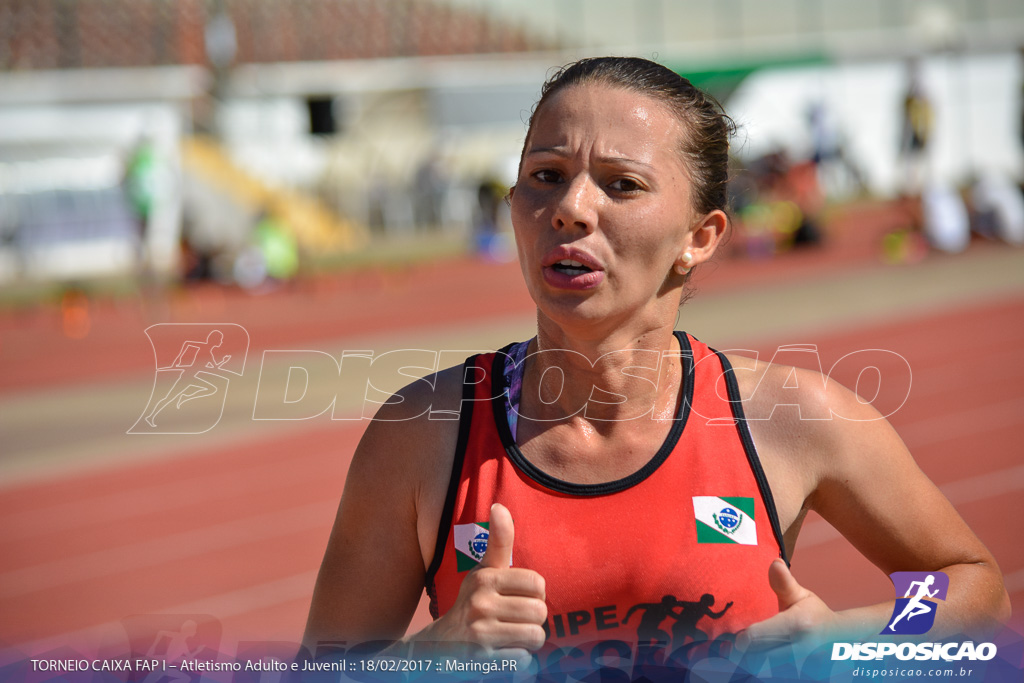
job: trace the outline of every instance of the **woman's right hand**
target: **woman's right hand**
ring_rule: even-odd
[[[543,626],[547,617],[545,582],[542,576],[533,570],[511,567],[514,536],[514,523],[510,512],[501,503],[491,506],[487,549],[479,565],[467,573],[454,604],[448,612],[410,640],[453,644],[462,643],[482,649],[485,653],[518,658],[542,647],[547,638]]]

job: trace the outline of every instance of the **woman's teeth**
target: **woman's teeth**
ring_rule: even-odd
[[[592,269],[575,260],[564,259],[555,264],[555,268],[561,272],[571,275],[578,275],[590,272],[592,272]]]

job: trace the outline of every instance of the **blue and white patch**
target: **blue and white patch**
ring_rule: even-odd
[[[753,497],[717,496],[694,496],[692,500],[694,506],[696,537],[698,543],[720,543],[746,545],[757,545],[757,533],[754,515],[755,505]]]

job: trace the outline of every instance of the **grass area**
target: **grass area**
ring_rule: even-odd
[[[463,235],[454,236],[438,232],[432,232],[399,238],[381,238],[373,240],[367,245],[355,251],[317,254],[306,254],[306,266],[302,269],[305,273],[318,275],[371,268],[403,267],[410,265],[447,260],[459,257],[469,253],[470,246]]]
[[[83,293],[91,299],[120,299],[138,295],[138,286],[134,277],[128,275],[97,278],[80,279],[65,281],[20,281],[0,287],[0,311],[24,309],[47,304],[58,305],[68,291],[77,291]]]
[[[449,260],[469,253],[469,245],[465,237],[448,235],[438,232],[431,232],[390,239],[376,239],[360,249],[350,252],[307,253],[299,277],[314,277],[370,269],[403,268],[412,265]],[[67,291],[78,291],[93,299],[124,299],[139,296],[139,282],[133,274],[58,281],[41,281],[23,280],[0,286],[0,311],[18,310],[43,305],[57,305]],[[163,283],[164,287],[173,288],[179,283],[175,280]]]

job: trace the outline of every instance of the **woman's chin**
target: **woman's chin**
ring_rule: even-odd
[[[628,335],[641,334],[654,328],[662,328],[667,320],[669,329],[675,321],[677,308],[658,300],[636,302],[632,305],[625,305],[620,296],[614,301],[598,292],[592,292],[588,295],[548,291],[532,297],[538,308],[538,321],[541,327],[545,327],[545,321],[558,327],[563,333],[589,339],[616,336],[624,332]]]
[[[560,328],[563,332],[589,338],[602,335],[602,331],[609,331],[621,323],[624,316],[623,311],[606,305],[599,296],[582,297],[578,296],[550,296],[534,299],[537,304],[540,321],[546,320]]]
[[[582,296],[578,293],[563,293],[556,295],[535,296],[534,300],[541,314],[557,322],[569,324],[591,323],[605,319],[609,313],[595,296]]]

